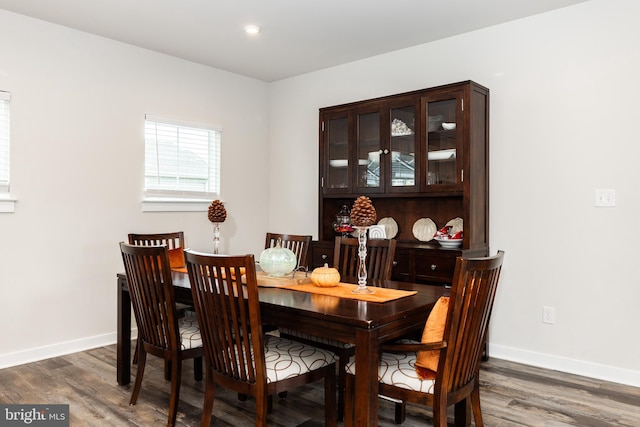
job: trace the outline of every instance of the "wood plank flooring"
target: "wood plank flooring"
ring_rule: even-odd
[[[157,426],[166,425],[169,384],[163,380],[162,362],[150,355],[140,396],[136,406],[128,406],[132,386],[118,387],[115,378],[115,345],[0,370],[0,403],[40,404],[66,403],[70,404],[71,426]],[[485,425],[491,427],[514,426],[550,427],[573,426],[588,427],[621,426],[640,427],[640,389],[494,359],[482,364],[481,381],[481,395]],[[269,425],[281,427],[315,427],[323,425],[323,393],[322,382],[293,391],[284,399],[276,399],[274,412],[269,415]],[[219,388],[214,406],[214,417],[212,425],[227,427],[243,427],[253,425],[254,402],[251,398],[242,403],[234,393]],[[204,385],[193,380],[192,364],[188,362],[184,369],[178,418],[178,426],[199,426]],[[429,409],[408,404],[405,427],[432,426]],[[393,426],[393,403],[380,400],[379,426]]]

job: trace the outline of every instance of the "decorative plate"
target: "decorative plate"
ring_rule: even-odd
[[[426,242],[432,240],[437,230],[436,224],[429,218],[421,218],[416,221],[413,226],[413,234],[416,239],[420,241]]]
[[[386,239],[386,230],[384,226],[382,225],[373,225],[368,228],[368,235],[369,239]]]
[[[458,217],[449,221],[445,226],[450,226],[452,227],[450,231],[449,232],[450,236],[455,234],[459,231],[463,231],[463,219],[459,217]]]
[[[378,221],[378,225],[380,225],[384,226],[386,233],[386,238],[388,239],[392,239],[397,235],[398,231],[398,225],[396,221],[391,217],[386,217],[384,218],[383,218]]]

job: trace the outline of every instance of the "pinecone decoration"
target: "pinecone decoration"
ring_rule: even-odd
[[[351,210],[350,216],[352,224],[359,227],[367,227],[372,225],[376,222],[377,216],[376,211],[372,204],[370,199],[366,196],[359,196],[355,201]]]
[[[215,223],[224,222],[226,219],[227,213],[225,208],[223,204],[220,200],[214,200],[208,208],[208,218],[211,222]]]

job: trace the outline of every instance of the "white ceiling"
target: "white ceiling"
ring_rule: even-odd
[[[0,8],[228,71],[269,82],[417,45],[582,2],[587,0],[209,0],[0,0]],[[257,36],[249,36],[242,30],[247,23],[262,26],[262,32]]]

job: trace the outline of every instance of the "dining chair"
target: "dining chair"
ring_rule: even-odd
[[[201,370],[194,375],[202,379],[202,359],[204,352],[197,320],[193,317],[178,317],[176,306],[167,246],[138,246],[121,242],[120,247],[130,293],[133,310],[138,329],[138,360],[136,378],[130,401],[130,405],[135,405],[141,388],[145,368],[147,353],[161,358],[170,365],[171,373],[170,377],[171,385],[167,426],[175,426],[178,407],[183,360],[194,358],[194,371]]]
[[[480,258],[457,257],[450,297],[441,298],[431,312],[427,320],[421,343],[403,343],[383,345],[378,370],[379,394],[404,401],[431,406],[433,410],[433,426],[438,427],[447,427],[447,406],[455,405],[456,425],[470,425],[471,420],[469,412],[471,407],[476,426],[483,427],[480,399],[479,371],[482,353],[504,257],[504,251],[499,251],[495,256]],[[352,358],[347,365],[347,395],[351,397],[346,401],[345,416],[345,426],[353,426],[353,395],[356,369],[360,369]],[[438,310],[439,305],[445,310]],[[365,366],[367,370],[373,367]]]
[[[346,375],[345,367],[349,360],[355,353],[355,345],[351,343],[345,343],[335,340],[304,333],[288,328],[280,327],[280,334],[285,337],[294,339],[322,347],[332,351],[338,355],[338,419],[343,420],[344,410]],[[366,243],[367,250],[366,263],[368,274],[368,279],[377,280],[390,280],[396,249],[396,240],[390,239],[369,239]],[[335,239],[333,266],[339,271],[342,282],[349,281],[357,281],[358,259],[358,240],[354,238],[344,238],[338,235]],[[396,419],[399,420],[404,411],[403,403],[396,401]]]
[[[265,249],[277,246],[276,245],[279,238],[281,241],[281,247],[289,249],[296,255],[297,261],[297,268],[304,267],[305,270],[308,270],[310,266],[310,247],[312,239],[312,235],[303,235],[283,234],[267,232],[266,234]]]
[[[142,246],[155,246],[166,245],[168,249],[170,267],[174,269],[186,271],[184,256],[185,243],[184,232],[179,231],[175,232],[142,234],[140,233],[128,233],[128,244]],[[189,305],[180,303],[176,303],[179,315],[184,315],[186,311],[194,312],[193,307]],[[168,379],[171,371],[169,363],[166,363],[165,378]],[[138,359],[137,345],[134,351],[133,363],[136,364]]]
[[[129,244],[141,246],[154,246],[167,245],[171,268],[179,269],[185,267],[185,264],[183,251],[185,248],[185,243],[184,232],[178,231],[179,232],[159,233],[146,234],[132,233],[128,234],[128,238]]]
[[[205,353],[206,370],[205,374],[206,382],[201,426],[208,426],[211,422],[216,386],[220,386],[248,396],[254,396],[256,403],[255,426],[266,426],[268,410],[268,397],[324,378],[325,394],[325,426],[335,426],[337,422],[335,389],[336,385],[335,368],[335,355],[328,351],[297,342],[263,333],[254,255],[234,256],[211,255],[186,251],[186,260],[197,317],[200,325]]]

